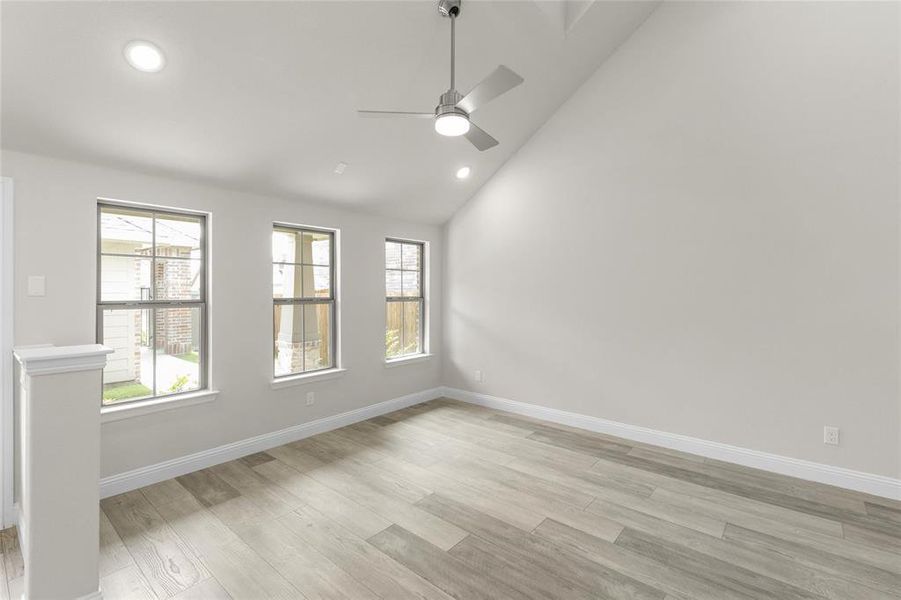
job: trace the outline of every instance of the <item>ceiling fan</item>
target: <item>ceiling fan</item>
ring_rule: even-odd
[[[451,23],[450,88],[440,96],[439,103],[433,112],[378,111],[368,110],[358,110],[360,117],[373,118],[433,118],[436,132],[445,136],[465,136],[480,152],[498,145],[498,141],[470,121],[470,114],[483,105],[522,83],[524,79],[503,64],[498,67],[464,96],[455,89],[455,21],[460,13],[462,0],[439,0],[438,7],[440,15],[449,18]]]

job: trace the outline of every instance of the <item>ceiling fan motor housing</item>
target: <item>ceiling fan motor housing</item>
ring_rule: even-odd
[[[462,99],[462,95],[455,90],[451,89],[440,96],[439,105],[437,106],[435,111],[436,117],[446,114],[458,114],[467,118],[468,120],[468,113],[456,105]]]

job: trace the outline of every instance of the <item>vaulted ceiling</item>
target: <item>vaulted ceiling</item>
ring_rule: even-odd
[[[464,93],[500,63],[523,75],[525,83],[472,115],[475,122],[502,142],[490,151],[478,152],[462,138],[442,138],[427,120],[360,120],[356,108],[431,111],[449,82],[449,24],[431,0],[408,2],[2,2],[2,125],[0,143],[5,148],[117,166],[263,193],[323,202],[425,222],[442,222],[464,203],[652,12],[657,2],[572,0],[563,2],[465,0],[457,26],[457,87]],[[159,44],[168,59],[165,70],[151,75],[133,70],[123,59],[122,48],[136,38]],[[462,165],[472,166],[471,178],[458,182],[453,174]],[[341,176],[333,171],[339,161],[349,165]]]

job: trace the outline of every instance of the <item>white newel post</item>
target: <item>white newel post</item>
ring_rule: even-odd
[[[99,545],[100,405],[103,369],[111,349],[98,344],[64,347],[51,346],[16,349],[15,355],[21,366],[19,397],[21,444],[21,488],[19,508],[19,523],[25,567],[24,580],[24,597],[28,600],[67,600],[100,598],[98,568]]]

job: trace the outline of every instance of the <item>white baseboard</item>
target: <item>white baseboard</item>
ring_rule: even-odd
[[[444,388],[433,388],[350,411],[253,437],[163,462],[102,478],[100,493],[102,499],[222,463],[321,433],[342,427],[440,397]]]
[[[449,387],[441,389],[446,397],[490,408],[524,415],[566,425],[686,452],[732,463],[897,500],[901,500],[901,480],[893,478],[768,453],[730,445],[608,420],[604,419]]]

